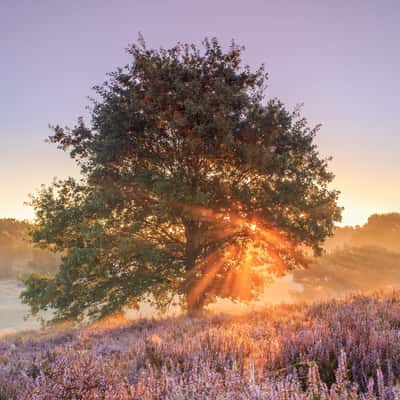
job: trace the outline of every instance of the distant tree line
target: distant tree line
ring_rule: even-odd
[[[54,273],[59,262],[59,256],[52,253],[46,250],[35,248],[30,241],[29,232],[31,228],[31,224],[27,222],[13,219],[0,219],[0,279],[11,279],[25,276],[33,272],[50,273]]]
[[[375,214],[370,216],[366,224],[362,226],[350,227],[340,227],[336,228],[334,235],[326,240],[324,246],[327,251],[331,251],[345,246],[348,247],[354,247],[377,246],[396,252],[400,252],[400,213],[389,213],[385,214]]]
[[[314,262],[308,269],[294,271],[294,281],[302,285],[304,290],[294,295],[301,300],[313,300],[343,295],[352,291],[365,290],[373,290],[392,287],[396,288],[400,287],[400,213],[391,213],[380,215],[376,214],[371,216],[366,224],[362,226],[337,228],[333,237],[327,240],[325,244],[326,254]]]
[[[296,283],[303,285],[304,290],[295,294],[296,298],[303,300],[310,300],[343,295],[351,291],[375,289],[400,286],[400,213],[372,215],[364,226],[336,228],[334,236],[328,239],[325,244],[326,254],[318,259],[308,268],[294,271],[293,276]],[[33,247],[30,241],[28,232],[32,227],[30,223],[11,219],[0,219],[0,279],[18,278],[33,272],[53,273],[58,269],[59,257],[48,251]]]

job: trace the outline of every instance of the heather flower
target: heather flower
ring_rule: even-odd
[[[187,400],[210,400],[253,399],[302,400],[399,399],[400,390],[395,384],[400,379],[400,336],[397,332],[400,312],[400,292],[390,294],[354,295],[342,301],[330,301],[314,305],[293,305],[267,308],[260,312],[242,316],[222,316],[218,317],[162,319],[158,321],[140,321],[120,324],[100,324],[73,330],[51,330],[4,337],[0,341],[0,400],[52,400],[56,399],[109,400]]]

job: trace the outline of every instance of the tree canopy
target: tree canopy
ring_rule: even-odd
[[[190,312],[197,312],[217,297],[246,300],[254,298],[269,276],[280,275],[289,269],[306,265],[304,252],[311,248],[317,255],[325,238],[332,233],[334,222],[340,219],[341,210],[337,205],[338,193],[328,187],[334,176],[328,169],[328,160],[321,157],[314,142],[319,126],[311,128],[298,109],[289,112],[281,101],[265,99],[267,76],[263,66],[254,71],[241,63],[242,48],[233,44],[225,51],[216,39],[206,39],[200,47],[180,43],[169,49],[148,49],[143,40],[127,49],[132,62],[108,75],[106,83],[96,87],[89,127],[81,117],[72,129],[55,126],[50,140],[71,155],[81,167],[82,181],[68,179],[44,188],[31,200],[36,212],[36,226],[32,234],[33,241],[63,255],[59,270],[55,276],[33,275],[27,281],[23,299],[35,312],[51,307],[56,311],[55,319],[97,318],[119,310],[126,305],[135,307],[147,299],[160,308],[174,299],[180,299]]]

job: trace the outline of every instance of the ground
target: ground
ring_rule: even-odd
[[[240,316],[219,315],[193,319],[183,317],[130,322],[114,319],[82,328],[59,327],[39,333],[26,333],[3,338],[0,342],[0,399],[33,399],[37,400],[68,399],[105,399],[110,400],[141,399],[303,399],[398,398],[397,380],[400,376],[400,292],[348,296],[345,300],[308,305],[273,306],[259,312]]]

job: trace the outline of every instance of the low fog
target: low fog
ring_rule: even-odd
[[[324,255],[313,260],[308,269],[294,271],[268,285],[259,301],[248,304],[234,304],[227,301],[220,301],[210,309],[214,312],[232,312],[239,313],[262,307],[266,304],[288,303],[300,301],[315,301],[323,299],[342,297],[350,292],[395,288],[400,286],[400,213],[372,215],[364,226],[352,227],[337,227],[334,236],[326,240]],[[15,330],[32,328],[39,325],[34,320],[23,321],[29,309],[19,302],[19,294],[23,287],[20,280],[32,272],[53,273],[57,267],[58,257],[52,253],[44,250],[33,248],[29,241],[29,223],[7,219],[0,221],[0,335]],[[145,306],[140,312],[131,314],[133,316],[145,316],[151,314],[152,310]]]

